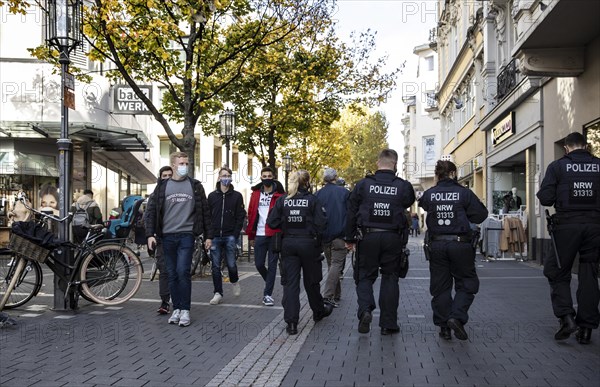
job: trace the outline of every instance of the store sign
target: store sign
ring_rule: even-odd
[[[512,112],[491,129],[492,143],[493,145],[497,145],[511,136],[515,133],[515,114],[516,113]]]
[[[136,94],[132,88],[126,85],[116,85],[114,89],[114,101],[113,112],[116,114],[133,114],[150,115],[151,113],[146,105]],[[139,87],[144,95],[149,99],[152,100],[152,87],[148,85],[141,85]]]

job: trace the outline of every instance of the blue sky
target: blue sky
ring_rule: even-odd
[[[349,39],[351,31],[365,31],[369,29],[377,31],[376,40],[376,57],[388,55],[388,65],[390,69],[398,67],[406,60],[406,67],[397,82],[398,86],[386,104],[382,105],[379,109],[384,111],[390,124],[388,138],[391,146],[399,151],[403,144],[400,133],[402,129],[401,118],[405,111],[402,101],[402,83],[410,81],[416,77],[416,68],[417,58],[413,53],[414,47],[428,42],[430,29],[435,27],[437,0],[420,1],[398,0],[337,0],[338,10],[334,16],[338,23],[338,35],[343,39]]]

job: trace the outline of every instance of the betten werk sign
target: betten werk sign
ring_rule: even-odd
[[[132,88],[127,85],[115,85],[114,90],[114,98],[113,113],[118,114],[134,114],[149,115],[151,113],[145,104],[136,94]],[[152,86],[148,85],[140,85],[139,87],[144,95],[149,99],[152,100]]]

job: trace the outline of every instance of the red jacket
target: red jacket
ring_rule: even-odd
[[[256,232],[258,221],[258,207],[259,199],[261,194],[262,182],[252,187],[252,192],[248,208],[247,217],[248,215],[248,225],[246,229],[246,233],[249,240],[254,240],[256,236]],[[273,194],[270,201],[269,209],[273,208],[277,199],[285,194],[283,187],[278,181],[274,180]],[[272,229],[267,225],[265,225],[265,235],[269,237],[280,231],[280,229]]]

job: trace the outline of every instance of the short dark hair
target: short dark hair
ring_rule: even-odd
[[[89,189],[85,189],[83,192],[84,195],[89,195],[93,196],[94,195],[92,190]]]
[[[441,180],[442,179],[449,178],[451,174],[449,173],[454,172],[456,175],[457,169],[456,165],[453,162],[445,160],[438,160],[435,167],[435,174],[437,178]]]
[[[576,132],[572,132],[565,138],[564,143],[566,146],[573,147],[584,147],[586,146],[586,142],[584,137],[582,133]]]
[[[218,173],[219,177],[222,171],[226,171],[231,175],[233,174],[232,170],[229,168],[225,166],[224,166],[220,168]]]
[[[162,167],[161,167],[158,174],[158,178],[160,178],[165,171],[169,171],[173,172],[171,166],[164,166]]]
[[[270,167],[268,166],[261,168],[261,175],[264,172],[270,172],[274,174],[274,170]]]

